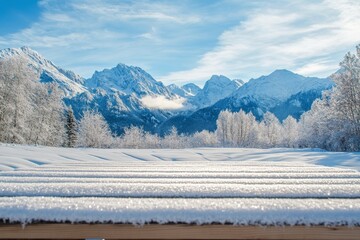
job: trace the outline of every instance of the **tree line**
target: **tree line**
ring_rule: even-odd
[[[125,129],[122,136],[114,136],[111,132],[109,126],[101,114],[90,110],[84,112],[82,118],[77,122],[71,109],[63,105],[61,92],[56,84],[48,83],[44,84],[36,81],[39,77],[22,59],[0,61],[0,142],[70,147],[114,148],[181,148],[204,147],[254,147],[258,148],[281,147],[319,148],[336,151],[360,151],[360,45],[358,45],[355,54],[348,53],[340,64],[341,69],[331,76],[336,85],[330,90],[323,92],[322,98],[314,101],[310,110],[302,115],[299,121],[290,116],[281,122],[270,111],[264,114],[262,121],[257,121],[251,112],[247,113],[241,110],[238,112],[222,111],[219,115],[216,123],[217,127],[216,131],[210,132],[205,130],[191,135],[178,134],[176,129],[172,128],[168,134],[162,137],[145,131],[141,128],[133,126]]]

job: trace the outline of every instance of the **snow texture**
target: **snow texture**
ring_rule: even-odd
[[[69,221],[74,222],[101,222],[144,224],[150,222],[166,223],[174,222],[204,224],[211,223],[221,223],[261,225],[317,225],[321,224],[328,225],[358,225],[360,221],[360,199],[247,199],[231,199],[227,198],[215,199],[158,198],[67,198],[45,197],[5,197],[0,200],[0,218],[15,222],[19,221],[25,223],[39,220],[59,222]]]
[[[0,145],[0,215],[0,220],[26,223],[39,221],[62,222],[105,222],[143,224],[151,222],[164,223],[193,223],[197,224],[220,223],[251,225],[345,225],[351,226],[360,224],[360,192],[359,153],[339,153],[305,149],[195,149],[158,149],[154,150],[108,149],[76,149],[7,145]]]

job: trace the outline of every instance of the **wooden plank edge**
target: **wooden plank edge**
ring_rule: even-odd
[[[0,224],[0,239],[79,239],[94,238],[117,239],[281,239],[285,240],[314,239],[329,240],[334,239],[339,240],[344,239],[349,240],[356,239],[360,239],[360,226],[353,227],[341,226],[334,227],[318,226],[245,226],[222,225],[218,224],[210,225],[165,224],[151,224],[140,226],[136,226],[129,224],[78,224],[56,223],[38,223],[36,224],[29,224],[25,226],[18,224]]]

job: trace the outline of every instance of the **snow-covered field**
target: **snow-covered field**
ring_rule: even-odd
[[[201,223],[266,224],[277,225],[292,224],[360,225],[360,153],[340,153],[306,149],[241,149],[219,148],[197,149],[154,149],[148,150],[126,149],[76,149],[7,145],[0,145],[0,219],[20,222],[43,221],[125,222],[139,224],[150,222],[166,223],[170,222]]]

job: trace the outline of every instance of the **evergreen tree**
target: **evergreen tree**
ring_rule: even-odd
[[[67,110],[66,117],[67,115],[66,128],[66,147],[68,147],[72,148],[76,146],[77,138],[77,123],[73,113],[73,111],[71,107]]]

